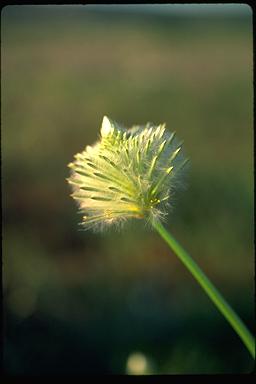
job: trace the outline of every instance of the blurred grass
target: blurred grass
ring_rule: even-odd
[[[252,369],[250,358],[238,339],[189,275],[158,237],[139,222],[130,222],[123,232],[99,235],[77,231],[78,216],[65,179],[68,175],[66,164],[72,160],[73,155],[97,139],[102,117],[106,114],[125,125],[166,122],[168,129],[177,131],[178,137],[184,140],[187,155],[192,159],[187,191],[176,197],[175,206],[167,224],[176,237],[201,265],[249,326],[253,327],[253,223],[252,36],[251,14],[235,17],[222,16],[160,17],[96,13],[84,8],[9,6],[2,11],[2,151],[4,290],[6,330],[5,341],[5,369],[11,373],[73,372],[124,373],[127,356],[135,350],[142,350],[154,360],[156,373],[242,373]]]

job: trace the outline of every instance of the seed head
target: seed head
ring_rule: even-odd
[[[102,124],[100,140],[92,146],[87,146],[84,151],[75,155],[75,160],[68,165],[71,169],[71,175],[67,180],[74,192],[70,195],[78,202],[80,212],[84,215],[81,225],[85,228],[103,229],[106,225],[119,224],[130,218],[139,218],[151,221],[164,219],[168,212],[167,208],[172,199],[174,190],[177,186],[177,179],[188,160],[182,154],[181,145],[175,137],[175,132],[170,134],[163,125],[155,126],[149,123],[144,126],[135,126],[127,130],[121,127],[115,122],[104,116]]]

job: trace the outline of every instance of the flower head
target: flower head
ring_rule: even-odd
[[[105,116],[102,123],[100,140],[92,146],[87,146],[84,151],[75,155],[75,160],[68,165],[71,169],[71,176],[67,179],[73,190],[72,196],[78,203],[80,211],[84,214],[82,224],[85,229],[93,227],[99,229],[110,224],[119,224],[129,218],[143,218],[151,222],[157,219],[163,219],[167,214],[167,208],[177,184],[177,178],[187,161],[181,153],[181,143],[178,143],[174,132],[170,134],[163,125],[155,126],[149,123],[144,126],[135,126],[127,130]]]

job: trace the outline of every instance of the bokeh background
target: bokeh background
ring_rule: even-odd
[[[139,374],[244,373],[253,370],[253,361],[240,340],[176,257],[156,234],[139,221],[131,221],[122,232],[111,231],[101,234],[78,231],[79,216],[65,179],[70,174],[67,165],[78,151],[97,140],[102,119],[104,114],[125,125],[166,122],[169,130],[176,130],[191,161],[186,190],[177,196],[167,226],[205,271],[252,330],[254,325],[253,189],[252,12],[247,5],[92,6],[7,6],[2,11],[2,162],[4,330],[4,367],[7,374]]]

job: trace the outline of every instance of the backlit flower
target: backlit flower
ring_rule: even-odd
[[[167,213],[167,207],[171,200],[177,183],[177,178],[187,161],[182,154],[181,145],[175,137],[175,133],[170,133],[165,129],[165,125],[155,126],[149,123],[144,126],[135,126],[127,130],[105,116],[102,123],[100,140],[92,146],[87,146],[84,151],[75,155],[75,160],[69,164],[71,171],[71,176],[67,179],[73,190],[72,197],[77,201],[83,217],[82,225],[86,229],[93,227],[99,229],[111,224],[119,224],[129,218],[143,218],[151,222],[157,219],[163,219]]]

